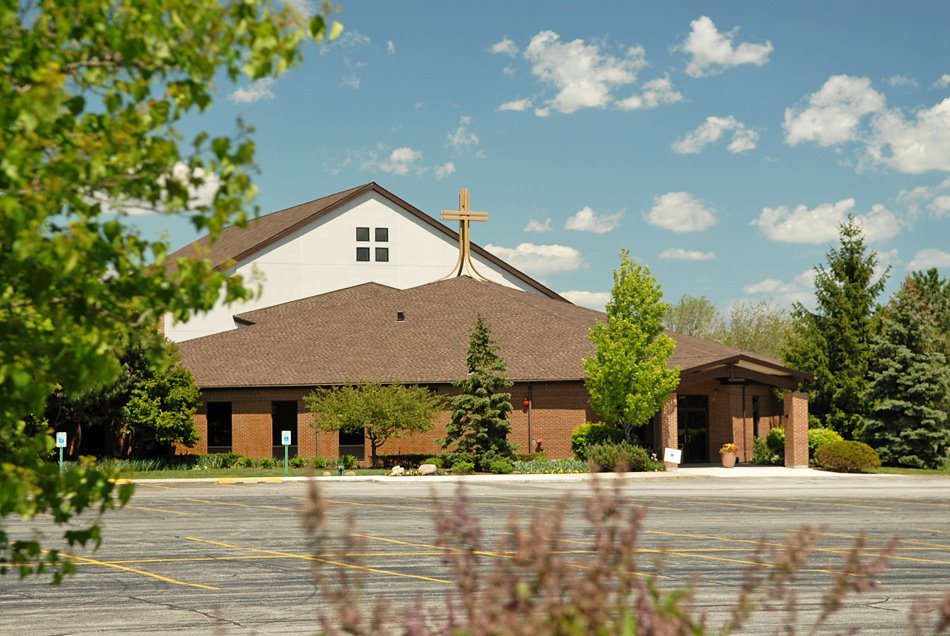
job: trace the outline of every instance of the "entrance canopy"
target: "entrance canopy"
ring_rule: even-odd
[[[813,379],[810,374],[794,370],[761,358],[740,354],[681,370],[680,388],[711,380],[717,380],[721,382],[739,384],[752,382],[793,391],[801,381]]]

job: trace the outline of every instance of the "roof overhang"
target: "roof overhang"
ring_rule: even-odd
[[[755,383],[789,390],[797,388],[802,381],[814,379],[810,374],[794,370],[769,361],[740,354],[687,369],[682,370],[680,376],[680,386],[688,386],[702,382],[714,380],[729,384]]]

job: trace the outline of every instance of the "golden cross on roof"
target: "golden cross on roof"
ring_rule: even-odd
[[[459,201],[459,210],[442,210],[440,220],[456,220],[460,221],[459,238],[459,255],[455,265],[452,270],[443,280],[450,277],[465,275],[467,268],[469,276],[477,280],[487,280],[477,272],[471,260],[470,239],[470,231],[469,222],[478,222],[489,221],[489,212],[475,212],[470,210],[470,203],[469,192],[466,187],[460,190]]]

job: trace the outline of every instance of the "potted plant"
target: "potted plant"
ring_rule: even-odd
[[[738,448],[736,444],[731,442],[723,444],[720,450],[721,460],[723,467],[730,468],[734,467],[737,459]]]

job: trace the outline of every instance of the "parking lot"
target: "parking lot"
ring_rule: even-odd
[[[141,483],[128,507],[104,518],[104,543],[98,551],[69,552],[79,571],[59,588],[51,588],[45,579],[0,578],[0,633],[62,634],[147,633],[314,633],[317,611],[328,606],[315,592],[310,571],[316,562],[327,572],[339,567],[359,576],[365,586],[364,599],[384,598],[396,604],[422,604],[436,616],[444,613],[445,595],[454,593],[454,580],[435,541],[432,494],[449,504],[456,494],[456,483],[401,478],[370,481],[320,479],[323,496],[330,505],[330,528],[334,539],[313,553],[301,527],[301,510],[308,502],[304,482],[223,484],[186,482]],[[880,577],[881,589],[851,599],[833,624],[837,627],[860,626],[869,633],[892,634],[907,631],[907,613],[916,597],[950,589],[950,479],[895,476],[803,476],[776,478],[665,478],[625,481],[621,487],[624,505],[645,509],[647,516],[639,542],[641,571],[655,574],[662,589],[675,589],[696,580],[697,606],[709,614],[711,627],[718,628],[730,603],[735,599],[758,540],[777,545],[802,524],[824,527],[823,539],[802,572],[795,606],[804,625],[818,612],[819,595],[856,536],[866,532],[869,555],[873,556],[894,536],[901,538],[888,570]],[[584,510],[591,493],[589,484],[579,481],[474,480],[466,482],[469,510],[482,526],[481,562],[486,569],[509,555],[496,547],[513,512],[522,519],[564,507],[565,546],[571,547],[570,561],[583,568],[591,547]],[[759,626],[781,624],[781,613],[762,616]],[[562,503],[564,493],[572,493],[570,504]]]

